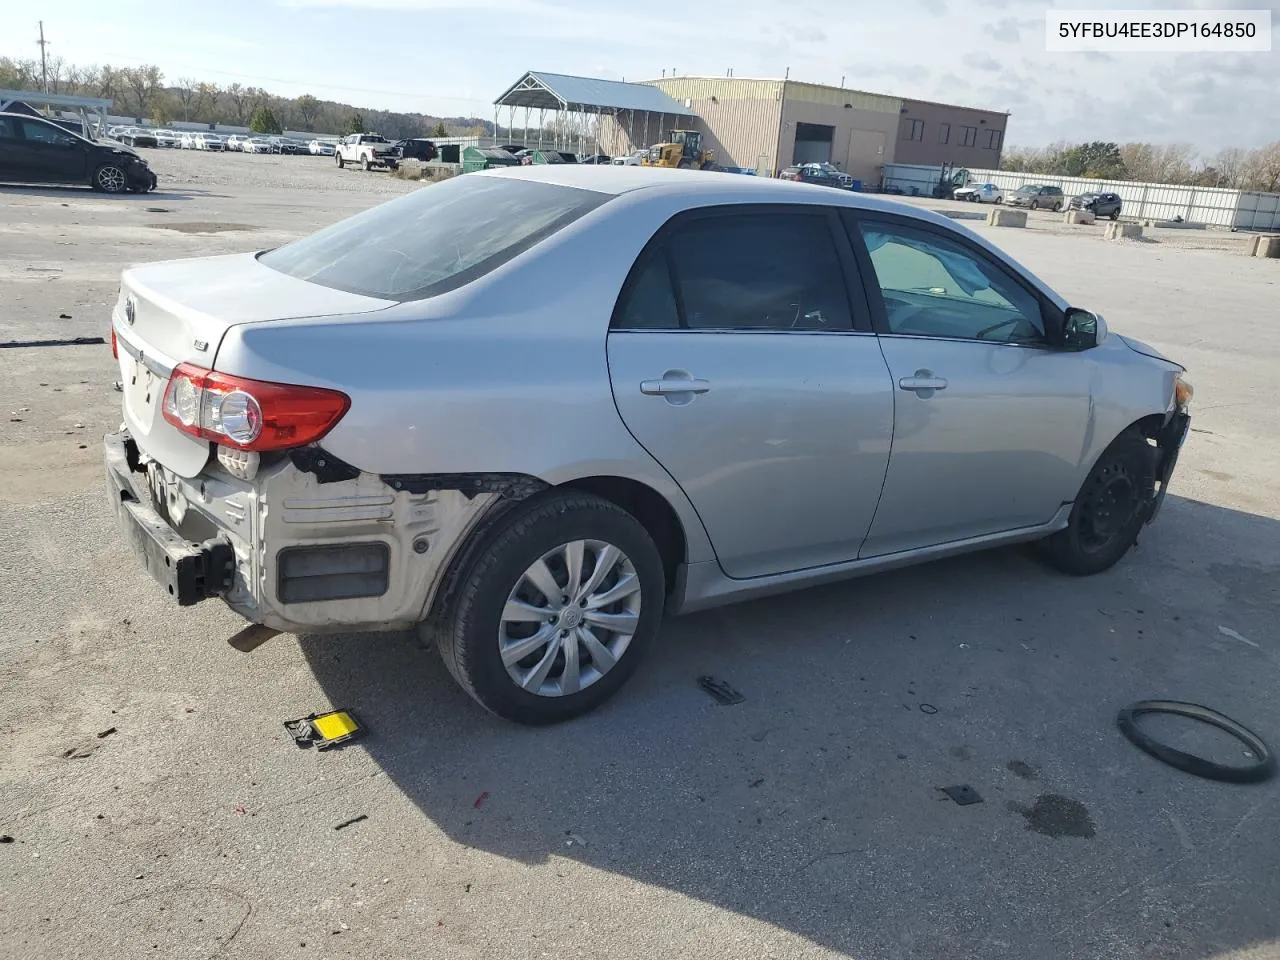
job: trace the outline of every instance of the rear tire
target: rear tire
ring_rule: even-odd
[[[343,169],[345,165],[344,157],[338,152],[334,153],[336,164],[339,169]]]
[[[1034,211],[1038,209],[1038,201],[1032,200],[1029,205],[1029,209]]]
[[[1044,553],[1049,562],[1062,572],[1077,576],[1093,575],[1113,567],[1135,543],[1138,534],[1149,516],[1155,493],[1156,473],[1156,450],[1141,433],[1132,428],[1123,433],[1101,455],[1086,479],[1073,506],[1067,527],[1043,541]]]
[[[370,172],[372,169],[372,164],[368,156],[362,157],[361,163],[362,167],[365,172]]]
[[[493,713],[519,724],[540,725],[564,721],[588,712],[612,696],[632,674],[660,627],[665,596],[664,570],[657,548],[640,521],[607,500],[586,494],[551,491],[514,508],[483,533],[461,559],[443,594],[444,604],[433,632],[447,669],[466,692]],[[564,545],[585,543],[579,587],[570,582],[569,565],[560,563]],[[589,578],[605,545],[619,552],[617,565],[609,564],[606,577],[590,590]],[[546,596],[528,575],[541,564],[564,595]],[[637,613],[630,635],[596,625],[590,617],[614,616],[627,623]],[[590,607],[587,599],[613,593],[631,576],[639,586],[613,601]],[[514,645],[533,640],[523,659],[508,664]],[[561,612],[522,620],[520,612],[558,608]],[[593,633],[594,642],[581,638],[579,622]],[[509,609],[516,609],[517,620],[504,616]]]
[[[1052,206],[1052,212],[1056,213],[1061,211],[1062,205],[1059,201]]]
[[[1117,210],[1113,210],[1109,217],[1113,221],[1117,221],[1119,218],[1120,212],[1117,208]]]

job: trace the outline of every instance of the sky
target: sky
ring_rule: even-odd
[[[846,0],[805,4],[760,0],[266,0],[157,3],[153,0],[63,0],[48,6],[44,27],[50,53],[76,63],[157,64],[170,84],[185,75],[225,85],[237,81],[291,97],[305,92],[366,107],[446,115],[493,116],[492,102],[527,69],[632,81],[657,77],[664,71],[700,76],[781,77],[789,69],[791,78],[896,95],[1011,111],[1007,144],[1030,146],[1061,140],[1186,142],[1208,154],[1227,146],[1251,147],[1280,139],[1280,46],[1269,53],[1046,53],[1044,15],[1048,8],[1280,9],[1280,0],[1118,0],[1066,0],[900,0],[894,3]],[[37,56],[35,11],[25,41],[19,18],[7,14],[0,56]],[[1273,30],[1280,45],[1280,15],[1273,14]]]

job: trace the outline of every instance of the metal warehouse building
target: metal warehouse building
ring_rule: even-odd
[[[879,182],[881,166],[891,162],[921,164],[953,163],[968,168],[998,168],[1009,114],[789,80],[691,77],[669,77],[644,82],[668,95],[686,116],[656,116],[650,112],[619,110],[600,118],[599,139],[601,148],[612,155],[626,154],[664,139],[666,129],[660,123],[699,130],[721,165],[769,175],[791,164],[826,161],[870,184]]]

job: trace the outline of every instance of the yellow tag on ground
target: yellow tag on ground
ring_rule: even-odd
[[[351,735],[359,729],[357,724],[350,714],[345,711],[336,711],[331,713],[319,715],[312,721],[312,725],[316,732],[327,741]]]

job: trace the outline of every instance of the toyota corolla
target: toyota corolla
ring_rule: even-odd
[[[484,707],[520,723],[561,721],[595,707],[625,683],[667,615],[1014,542],[1041,541],[1048,561],[1070,575],[1098,574],[1119,561],[1160,506],[1189,423],[1190,386],[1180,365],[1111,330],[1099,314],[1074,306],[980,235],[936,213],[863,195],[726,174],[556,165],[469,174],[406,195],[272,251],[142,265],[125,271],[111,326],[124,391],[122,428],[104,439],[109,497],[135,553],[179,606],[219,597],[263,634],[419,628],[434,638],[450,673]]]

